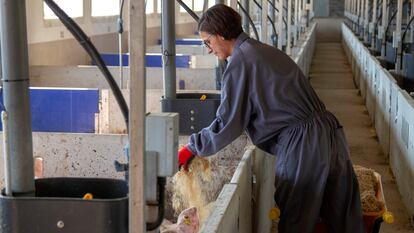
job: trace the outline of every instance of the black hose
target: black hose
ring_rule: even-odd
[[[114,95],[124,117],[127,129],[129,128],[128,119],[129,110],[125,100],[120,89],[112,76],[100,55],[90,40],[82,30],[53,0],[43,0],[49,7],[58,17],[75,38],[86,51],[92,59],[97,65],[100,70],[103,74],[111,89]]]
[[[147,231],[151,231],[157,229],[161,224],[163,220],[164,216],[165,209],[164,204],[166,178],[164,177],[157,177],[158,193],[159,198],[158,201],[158,207],[157,220],[154,222],[148,223],[147,221],[146,225],[146,229]]]
[[[267,15],[267,19],[271,22],[273,30],[275,35],[277,35],[277,32],[273,21],[269,15]],[[256,0],[253,0],[255,4],[259,7],[260,10],[262,10],[262,8]]]
[[[255,34],[256,40],[260,41],[258,40],[260,40],[259,37],[258,33],[253,21],[246,10],[243,7],[240,3],[241,2],[237,2],[238,5],[240,9],[241,9],[248,19],[250,23],[250,24],[252,27]]]
[[[199,18],[196,13],[189,8],[182,0],[176,0],[181,6],[182,7],[185,9],[188,14],[190,14],[190,17],[191,15],[193,19],[198,22],[199,20]]]
[[[411,23],[413,22],[414,18],[413,16],[408,23],[403,33],[401,41],[402,41],[402,44],[405,38],[405,36]],[[401,53],[400,56],[401,62],[400,67],[402,70],[402,65],[403,53]]]
[[[280,12],[279,11],[273,3],[269,0],[268,1],[269,3],[276,12]],[[287,23],[285,19],[282,17],[282,19],[286,27],[287,27]],[[286,11],[288,9],[284,7],[283,7]]]

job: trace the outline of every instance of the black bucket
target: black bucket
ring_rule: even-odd
[[[126,182],[122,180],[95,178],[46,178],[35,180],[36,193],[34,197],[10,197],[4,195],[4,189],[0,197],[0,232],[5,233],[128,233],[128,187]],[[91,199],[82,199],[86,194],[90,194],[94,197]]]

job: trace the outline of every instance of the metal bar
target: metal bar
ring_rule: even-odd
[[[283,43],[282,45],[283,37],[283,9],[283,0],[279,0],[278,9],[281,9],[279,10],[278,19],[278,49],[282,50]]]
[[[403,6],[403,0],[398,0],[397,3],[397,13],[396,26],[396,30],[394,33],[393,38],[395,41],[394,45],[396,45],[397,53],[396,52],[396,57],[395,70],[397,74],[400,74],[401,70],[401,61],[402,63],[401,56],[402,50],[401,31],[402,24]]]
[[[243,7],[240,3],[239,1],[238,4],[239,7],[242,11],[248,18],[250,23],[255,35],[257,41],[258,39],[259,41],[259,36],[256,28],[253,21],[250,17],[248,13]]]
[[[31,117],[29,95],[29,77],[28,52],[26,24],[26,8],[24,0],[17,0],[13,1],[5,0],[1,0],[0,11],[1,33],[3,91],[4,105],[9,117],[9,145],[11,161],[11,190],[14,195],[34,195],[35,190],[34,183],[33,150],[32,139]]]
[[[175,2],[170,0],[162,0],[162,36],[161,34],[162,42],[163,71],[164,93],[164,98],[172,100],[176,98],[176,57],[175,44],[176,40],[175,35]]]
[[[292,14],[291,6],[292,4],[292,0],[288,0],[288,5],[287,10],[288,8],[287,25],[287,38],[286,49],[286,53],[287,55],[291,55],[291,26],[292,22],[291,18]]]
[[[379,0],[373,0],[373,13],[370,26],[371,40],[371,48],[374,49],[375,49],[375,41],[376,39],[374,35],[375,33],[374,25],[377,18],[377,1]]]
[[[381,58],[384,58],[385,56],[385,49],[386,41],[385,28],[387,24],[388,20],[388,12],[387,5],[389,0],[383,0],[382,11],[382,21],[381,28],[379,28],[380,32],[379,34],[379,38],[382,40],[381,51]]]
[[[411,24],[410,37],[410,43],[414,43],[414,23]],[[410,18],[413,18],[414,16],[414,0],[412,0],[411,3],[411,13]]]
[[[268,7],[268,1],[264,0],[262,2],[262,6],[261,23],[261,28],[262,26],[261,32],[261,36],[262,42],[268,44]]]
[[[293,22],[294,26],[294,37],[293,42],[294,40],[293,45],[295,46],[297,42],[298,33],[297,35],[298,29],[298,25],[299,9],[299,3],[298,1],[300,0],[294,0],[294,24]]]
[[[11,164],[10,157],[9,142],[8,131],[9,133],[8,126],[8,116],[6,111],[2,111],[1,116],[3,128],[3,147],[4,167],[4,174],[5,188],[5,192],[6,196],[12,196],[11,185],[11,170],[10,162]]]
[[[364,42],[367,43],[368,41],[368,31],[369,15],[369,0],[365,0],[364,17]]]
[[[146,18],[144,1],[138,0],[129,0],[129,40],[130,62],[130,116],[129,139],[130,147],[129,170],[129,233],[142,233],[146,232],[145,200],[145,160],[144,156],[145,148],[145,107],[146,103],[145,96],[145,79],[146,75],[145,70],[146,31]]]

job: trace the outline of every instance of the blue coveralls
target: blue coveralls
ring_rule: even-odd
[[[214,154],[237,138],[244,130],[257,147],[277,157],[276,162],[275,200],[281,210],[279,233],[312,233],[318,218],[322,217],[330,233],[365,233],[363,223],[358,184],[350,161],[348,147],[342,127],[337,120],[325,107],[298,66],[285,54],[279,50],[250,38],[244,32],[238,36],[231,58],[223,75],[221,101],[215,119],[210,126],[191,136],[187,148],[196,155],[205,156]]]

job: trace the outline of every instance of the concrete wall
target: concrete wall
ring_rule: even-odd
[[[378,137],[384,152],[388,159],[404,203],[410,215],[414,218],[414,191],[412,184],[414,177],[414,121],[414,99],[405,91],[400,88],[390,72],[382,67],[376,58],[372,56],[368,50],[345,24],[342,25],[343,39],[343,44],[354,73],[354,78],[365,100],[369,114],[375,125]]]
[[[100,71],[96,66],[31,66],[29,71],[30,73],[30,85],[36,87],[74,87],[108,89],[109,85]],[[185,82],[185,89],[196,89],[213,90],[216,88],[215,79],[215,72],[214,68],[201,68],[199,69],[177,68],[176,72],[177,82],[177,88],[180,81],[181,80]],[[146,75],[147,76],[146,85],[147,89],[163,89],[162,68],[146,68]],[[122,88],[127,88],[129,85],[129,67],[123,67],[123,84]],[[120,85],[119,67],[108,67],[116,82]]]

